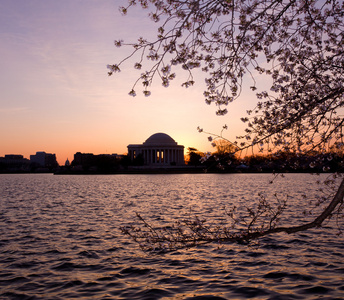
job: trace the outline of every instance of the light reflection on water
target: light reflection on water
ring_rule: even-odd
[[[236,245],[209,245],[162,255],[142,253],[134,243],[122,235],[117,228],[136,222],[135,213],[139,213],[156,224],[165,224],[179,217],[188,217],[197,214],[219,222],[224,220],[224,205],[250,203],[255,200],[259,191],[272,193],[277,187],[282,198],[288,191],[290,197],[288,223],[300,216],[300,210],[307,202],[300,196],[306,191],[311,195],[316,193],[315,178],[307,174],[289,174],[283,179],[278,179],[273,185],[269,184],[270,174],[225,174],[148,175],[74,176],[55,176],[48,174],[25,175],[0,175],[0,299],[171,299],[207,299],[211,296],[222,297],[217,299],[243,299],[247,298],[268,299],[344,299],[344,281],[343,236],[338,237],[332,223],[326,224],[327,230],[321,229],[290,236],[279,234],[265,238],[258,248]]]

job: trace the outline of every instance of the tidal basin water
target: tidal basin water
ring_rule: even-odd
[[[206,217],[213,222],[225,222],[224,208],[233,203],[237,205],[250,203],[256,199],[259,191],[272,192],[276,188],[283,195],[288,192],[290,196],[286,222],[293,225],[309,202],[300,196],[306,192],[310,195],[317,193],[316,177],[306,174],[289,174],[270,185],[271,174],[206,174],[160,175],[55,176],[50,174],[4,175],[0,179],[0,299],[316,299],[344,299],[344,237],[338,235],[335,221],[324,224],[324,228],[293,235],[279,234],[264,238],[258,247],[234,244],[222,245],[209,244],[201,247],[164,254],[143,253],[135,243],[121,233],[118,227],[137,223],[136,212],[156,224],[166,224],[178,218],[195,215]]]

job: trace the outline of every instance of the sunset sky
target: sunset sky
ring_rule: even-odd
[[[254,107],[255,99],[254,94],[244,93],[241,99],[228,107],[229,113],[223,117],[215,116],[216,107],[206,105],[203,98],[203,79],[197,81],[195,86],[187,89],[181,87],[182,77],[165,89],[158,81],[151,89],[152,93],[151,97],[144,97],[138,88],[136,98],[127,95],[140,72],[133,69],[134,60],[127,63],[120,73],[108,78],[106,66],[117,62],[128,54],[130,49],[115,47],[113,41],[117,39],[133,42],[140,36],[154,37],[156,25],[147,17],[148,11],[137,8],[129,12],[128,16],[122,16],[117,8],[126,4],[126,0],[60,0],[56,1],[38,0],[0,0],[0,156],[7,154],[21,154],[27,158],[38,151],[43,151],[56,154],[58,162],[63,165],[66,159],[72,160],[74,153],[79,152],[99,154],[126,153],[128,144],[142,143],[151,135],[157,132],[167,133],[180,144],[186,147],[194,147],[202,151],[212,150],[206,134],[197,133],[197,126],[218,134],[225,123],[229,126],[225,136],[232,140],[243,132],[243,125],[239,119],[244,116],[246,110]]]

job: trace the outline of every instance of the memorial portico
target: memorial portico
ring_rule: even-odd
[[[156,166],[179,165],[184,165],[184,146],[178,144],[168,135],[164,133],[156,133],[151,136],[142,144],[132,144],[128,145],[128,154],[132,161],[140,155],[143,157],[144,165],[151,166]]]

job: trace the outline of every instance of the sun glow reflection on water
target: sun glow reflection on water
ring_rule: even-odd
[[[237,205],[249,203],[256,199],[259,191],[273,193],[276,186],[282,196],[287,192],[291,194],[288,221],[292,223],[300,216],[299,208],[306,204],[300,195],[306,191],[311,195],[316,193],[313,177],[307,174],[287,174],[286,178],[277,180],[273,185],[268,183],[271,178],[269,174],[236,174],[158,175],[54,176],[49,174],[33,175],[0,175],[0,255],[1,299],[23,299],[30,297],[37,299],[95,298],[100,299],[185,299],[189,297],[210,295],[230,299],[256,298],[261,299],[316,299],[321,297],[344,298],[344,285],[343,236],[336,236],[333,222],[327,223],[324,228],[294,235],[278,234],[264,238],[258,247],[249,247],[242,245],[208,245],[161,255],[144,253],[129,239],[120,233],[119,226],[137,223],[136,211],[157,225],[170,223],[178,218],[199,215],[218,222],[225,222],[224,207],[233,203]]]

